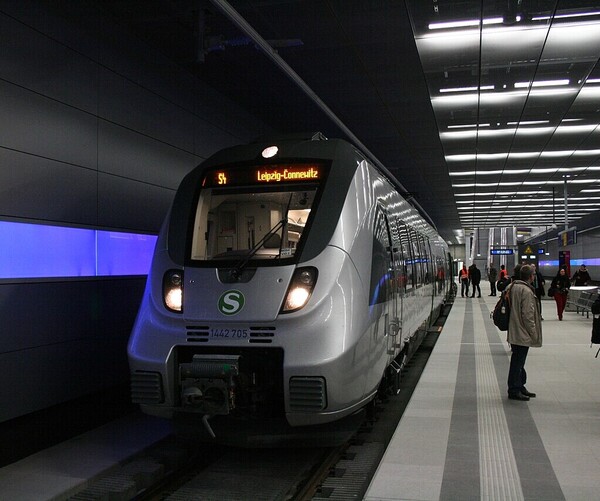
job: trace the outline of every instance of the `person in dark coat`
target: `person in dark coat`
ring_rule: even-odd
[[[571,283],[565,269],[561,268],[556,276],[551,283],[551,287],[554,291],[553,296],[557,306],[557,312],[559,320],[562,321],[563,317],[563,313],[566,305],[568,292],[571,285]]]
[[[490,264],[488,270],[488,279],[490,283],[490,288],[491,292],[488,296],[496,296],[497,293],[496,288],[496,282],[498,275],[497,269],[495,267],[493,262],[490,262]]]
[[[580,265],[580,269],[575,272],[572,279],[574,286],[585,286],[592,280],[588,272],[585,264]]]
[[[470,276],[472,288],[472,293],[471,297],[474,298],[476,289],[477,289],[479,299],[481,296],[480,282],[481,280],[481,271],[477,267],[474,262],[469,269]]]
[[[534,278],[533,285],[535,292],[535,294],[538,300],[540,308],[540,316],[542,312],[542,303],[541,299],[545,294],[545,288],[544,290],[545,281],[540,271],[536,268],[535,264],[531,264],[534,271]],[[543,316],[542,319],[543,321]]]

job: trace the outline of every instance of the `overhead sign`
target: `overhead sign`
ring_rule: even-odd
[[[501,248],[497,249],[491,249],[490,252],[491,255],[511,255],[514,253],[513,249]]]
[[[559,247],[565,247],[571,245],[577,244],[577,232],[576,227],[572,227],[558,233],[558,241]]]

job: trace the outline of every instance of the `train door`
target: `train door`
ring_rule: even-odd
[[[379,380],[387,366],[387,360],[386,353],[393,352],[394,338],[391,334],[392,320],[396,317],[397,301],[392,243],[387,215],[381,206],[377,205],[373,230],[373,245],[370,286],[370,313],[376,317],[371,341],[370,362],[372,380],[367,381],[367,387],[372,387],[378,384]]]
[[[386,253],[388,272],[387,272],[389,288],[388,295],[388,308],[386,322],[386,327],[387,349],[390,361],[394,359],[397,340],[396,337],[400,328],[400,319],[399,319],[401,304],[399,300],[399,291],[397,271],[396,256],[399,248],[395,245],[392,233],[392,229],[388,215],[383,213],[388,243],[387,241]]]

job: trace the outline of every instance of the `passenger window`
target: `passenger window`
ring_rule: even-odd
[[[405,292],[412,290],[415,286],[414,259],[412,252],[412,248],[409,230],[405,223],[400,223],[399,227],[400,231],[400,245],[402,249],[402,254],[403,258],[401,266],[401,282],[404,286]]]
[[[369,304],[372,305],[384,302],[390,299],[393,291],[391,281],[394,273],[390,251],[391,247],[388,225],[384,213],[378,207],[375,220],[373,240],[372,261],[370,284],[370,299]]]

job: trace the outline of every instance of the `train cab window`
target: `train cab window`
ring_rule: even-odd
[[[206,175],[198,197],[191,239],[190,259],[198,264],[219,262],[219,266],[226,262],[252,261],[253,266],[267,265],[283,259],[292,260],[308,231],[321,181],[319,173],[311,167],[294,165],[287,168],[281,166],[233,168],[211,171]],[[297,174],[286,181],[282,177],[290,172]],[[277,181],[277,175],[283,180]]]

